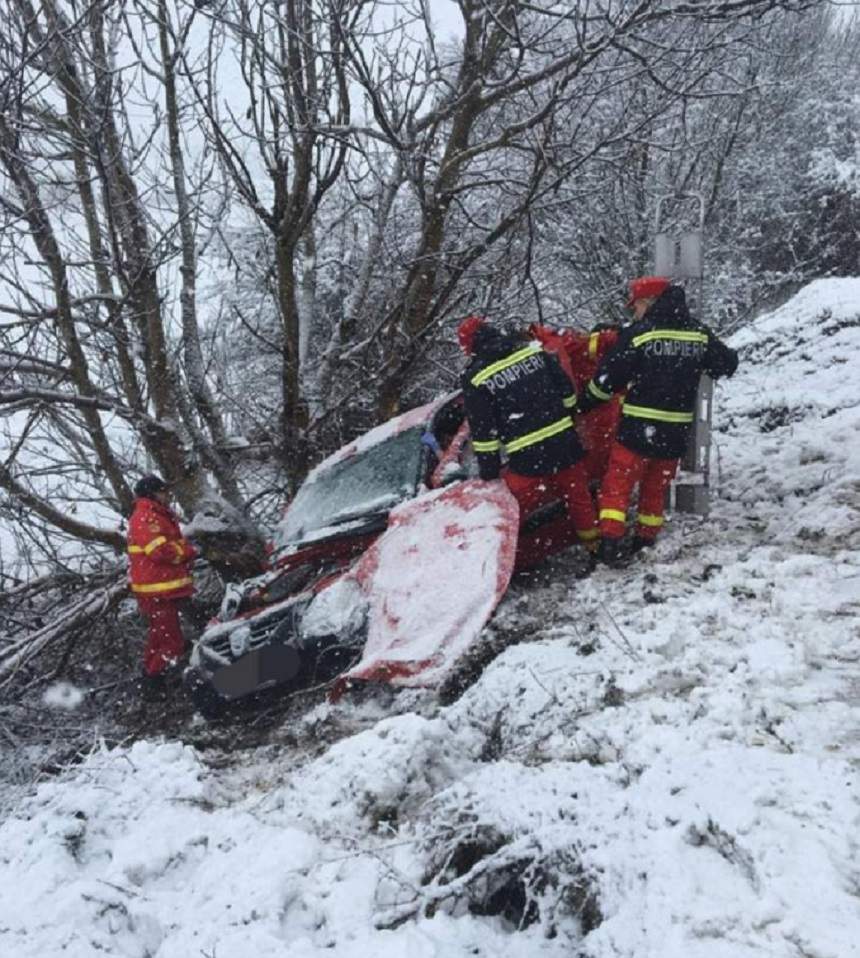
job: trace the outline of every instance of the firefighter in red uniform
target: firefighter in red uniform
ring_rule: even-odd
[[[176,666],[187,648],[180,624],[180,610],[186,611],[193,592],[191,565],[197,553],[193,546],[182,536],[177,515],[169,508],[170,494],[164,481],[155,475],[146,475],[137,483],[134,490],[136,498],[128,529],[128,542],[130,587],[135,596],[141,613],[148,618],[149,632],[144,652],[143,667],[146,686],[154,691],[158,688],[167,671]]]
[[[628,307],[633,309],[635,321],[621,332],[616,346],[604,359],[580,400],[583,412],[611,399],[614,394],[626,389],[616,441],[612,445],[608,467],[599,498],[599,516],[601,532],[600,559],[609,563],[621,561],[627,509],[634,486],[640,485],[633,552],[653,544],[662,526],[666,491],[685,452],[692,423],[699,381],[703,372],[714,378],[733,375],[738,365],[738,355],[690,315],[683,289],[670,284],[668,278],[650,276],[631,281]]]
[[[520,338],[502,335],[481,317],[471,315],[460,324],[458,331],[459,344],[470,360],[462,378],[465,409],[482,480],[493,480],[501,476],[527,516],[551,487],[565,502],[580,541],[589,553],[593,553],[599,536],[594,507],[587,484],[583,461],[585,455],[571,419],[577,401],[573,386],[556,360],[537,343],[524,344]],[[508,466],[502,473],[501,452],[507,453]]]
[[[588,334],[569,330],[554,331],[549,327],[533,323],[528,330],[529,335],[541,342],[545,349],[557,357],[561,366],[571,379],[578,395],[582,393],[595,374],[603,357],[616,344],[619,334],[616,327],[599,323]],[[575,418],[577,432],[586,452],[584,464],[590,486],[597,487],[602,480],[608,464],[610,451],[617,429],[623,397],[619,395],[586,412],[578,412]]]

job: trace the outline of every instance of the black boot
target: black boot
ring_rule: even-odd
[[[598,561],[596,552],[587,551],[584,555],[584,561],[581,567],[576,570],[573,577],[578,580],[586,578],[594,572],[597,566]]]
[[[160,673],[153,675],[145,674],[139,679],[138,686],[140,693],[141,699],[146,702],[165,702],[167,695],[166,677],[164,673]]]
[[[597,559],[604,564],[611,566],[617,566],[623,563],[626,558],[622,537],[614,538],[604,536],[601,540],[597,552]]]
[[[655,545],[655,540],[646,538],[639,536],[634,536],[631,545],[631,555],[635,555],[644,550],[653,548]]]

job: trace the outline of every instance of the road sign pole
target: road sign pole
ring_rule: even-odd
[[[703,287],[704,271],[703,240],[705,203],[700,193],[663,196],[657,202],[654,250],[654,273],[681,282],[685,286],[692,311],[700,317],[704,316],[705,309]],[[703,375],[698,388],[694,422],[687,450],[670,493],[670,502],[677,511],[707,516],[709,507],[710,448],[713,396],[713,384],[709,377]],[[666,226],[665,208],[668,201],[692,202],[697,205],[696,227],[685,231],[671,230]]]

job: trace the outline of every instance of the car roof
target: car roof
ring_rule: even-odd
[[[313,482],[318,476],[340,462],[366,451],[400,433],[412,428],[430,423],[437,411],[457,396],[459,392],[453,392],[444,395],[428,403],[409,410],[367,431],[333,453],[312,469],[305,478],[305,483]]]

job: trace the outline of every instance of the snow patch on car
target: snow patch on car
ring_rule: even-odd
[[[439,682],[479,634],[508,585],[514,564],[519,516],[517,504],[503,483],[472,480],[428,493],[397,508],[389,517],[389,529],[364,555],[352,573],[369,599],[368,636],[361,662],[340,679],[341,689],[352,680],[388,681],[395,685],[431,686]]]
[[[355,580],[347,576],[342,576],[317,594],[304,612],[301,625],[301,633],[304,638],[322,637],[331,635],[350,636],[360,631],[367,616],[368,600]]]

